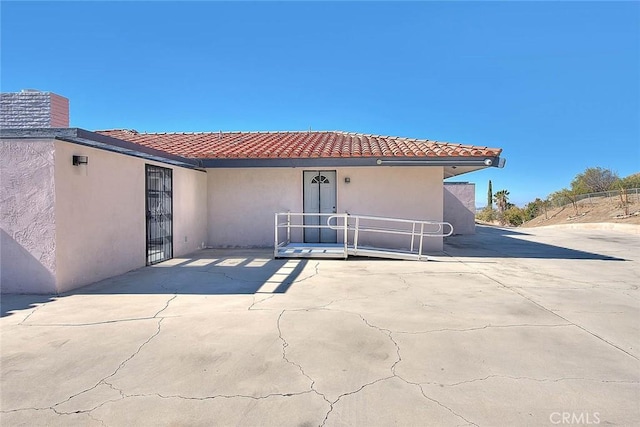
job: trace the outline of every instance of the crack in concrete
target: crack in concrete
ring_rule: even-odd
[[[435,403],[441,407],[445,409],[455,416],[460,418],[465,421],[467,425],[471,425],[479,427],[479,425],[467,419],[463,416],[455,411],[451,408],[437,400],[427,395],[420,384],[416,384],[424,397],[428,400]],[[403,379],[401,379],[409,384],[413,384]]]
[[[390,330],[379,327],[368,322],[369,321],[359,313],[349,312],[338,310],[346,313],[358,315],[364,323],[369,327],[374,329],[382,333],[388,337],[393,344],[396,350],[397,359],[393,363],[390,368],[391,372],[391,375],[366,383],[357,389],[352,391],[340,394],[333,402],[330,402],[330,408],[322,422],[321,426],[325,425],[334,407],[343,397],[355,394],[361,391],[367,387],[386,380],[396,377],[395,369],[397,364],[401,361],[400,348],[397,342],[393,338]],[[332,309],[326,309],[330,311]]]
[[[66,399],[55,404],[50,407],[52,410],[56,407],[68,402],[72,399],[93,390],[102,384],[105,384],[117,391],[122,395],[122,391],[116,388],[110,383],[105,381],[114,376],[132,359],[152,340],[159,335],[164,318],[159,318],[158,322],[157,329],[149,338],[140,345],[136,351],[119,364],[119,366],[109,375],[101,379],[93,386],[72,395]],[[92,409],[93,410],[109,401],[106,401]],[[91,412],[89,411],[79,411],[82,412]]]
[[[104,421],[95,417],[90,413],[89,412],[85,414],[91,419],[95,421],[100,423],[101,425],[106,427],[106,425]]]
[[[400,353],[400,349],[399,345],[395,340],[392,335],[392,331],[388,329],[377,326],[372,324],[365,318],[359,313],[352,313],[359,316],[364,323],[369,327],[377,330],[387,336],[394,346],[396,350],[397,359],[393,363],[390,368],[391,370],[392,376],[395,376],[395,368],[398,363],[402,360]]]
[[[167,309],[172,301],[178,297],[177,293],[167,300],[164,307],[157,312],[156,313],[153,317],[152,315],[153,318],[157,318],[160,314],[161,313]]]
[[[481,271],[479,271],[483,276],[492,281],[516,294],[545,311],[582,330],[595,338],[616,349],[636,360],[640,360],[639,358],[621,347],[613,343],[601,336],[574,322],[573,322],[541,304],[526,295],[515,288],[507,285],[503,283],[499,280]],[[452,257],[465,266],[466,262],[456,257]]]
[[[568,323],[563,324],[539,324],[541,325],[533,324],[523,324],[501,325],[494,325],[488,324],[483,326],[466,328],[446,328],[430,330],[420,331],[398,331],[394,330],[393,333],[402,334],[415,335],[432,333],[437,332],[465,332],[483,330],[493,328],[506,328],[529,327],[540,327],[544,328],[551,327],[574,327],[575,325]]]
[[[254,294],[253,297],[253,301],[251,305],[249,306],[247,310],[250,311],[256,311],[261,309],[254,309],[253,307],[266,301],[274,297],[275,297],[276,294],[269,295],[269,296],[259,301],[256,301],[256,294]]]
[[[343,397],[349,395],[357,393],[366,387],[385,380],[393,378],[397,378],[407,384],[418,387],[421,393],[426,399],[435,403],[442,407],[468,424],[478,427],[478,425],[470,421],[447,406],[436,400],[426,395],[420,384],[411,382],[405,379],[396,373],[396,367],[402,360],[400,347],[393,337],[393,331],[372,324],[363,316],[359,313],[348,312],[349,313],[358,315],[367,326],[375,329],[387,335],[396,348],[397,360],[395,360],[390,369],[392,374],[391,376],[378,379],[364,385],[357,390],[347,393],[341,395],[332,403],[330,411],[327,414],[321,426],[324,426],[335,404]]]
[[[310,279],[320,274],[319,272],[319,268],[320,262],[317,262],[315,266],[314,267],[314,273],[301,279],[297,279],[292,281],[291,284],[304,282],[305,281]]]
[[[338,401],[340,397],[333,402],[328,400],[325,394],[319,392],[315,387],[315,380],[310,377],[304,370],[300,364],[294,362],[287,358],[286,353],[286,349],[289,345],[287,341],[284,339],[280,323],[282,317],[287,310],[282,310],[277,320],[277,326],[279,338],[282,342],[282,358],[288,363],[298,368],[303,376],[307,378],[311,382],[310,387],[310,392],[313,392],[322,397],[325,402],[329,405],[329,409],[320,425],[320,426],[324,426],[330,414],[333,410],[334,404]],[[294,310],[297,311],[309,311],[309,309],[304,309],[302,310]]]
[[[118,319],[108,320],[95,322],[75,323],[52,323],[46,324],[34,323],[26,325],[22,324],[32,314],[42,306],[40,306],[35,308],[33,312],[17,325],[29,327],[79,327],[100,325],[145,320],[150,320],[158,318],[159,315],[169,307],[169,304],[179,295],[175,294],[167,300],[163,308],[156,312],[153,316]]]
[[[34,314],[40,309],[44,306],[45,303],[41,303],[41,304],[33,308],[31,312],[20,322],[19,321],[18,325],[22,325]]]
[[[573,381],[585,381],[603,383],[637,384],[640,384],[640,381],[624,380],[607,380],[591,378],[575,377],[549,378],[537,378],[522,376],[515,376],[496,374],[492,374],[481,378],[477,378],[469,380],[462,381],[455,383],[444,384],[440,383],[428,382],[422,384],[435,385],[446,387],[454,387],[475,382],[485,381],[493,378],[517,380],[526,380],[540,382],[550,382]]]
[[[59,416],[67,416],[71,415],[82,414],[87,415],[91,419],[95,421],[100,423],[102,426],[106,426],[103,420],[96,418],[89,413],[91,411],[81,411],[67,412],[59,411],[54,407],[38,408],[32,407],[30,408],[23,408],[11,410],[4,410],[0,411],[0,413],[6,414],[15,412],[38,411],[50,411]]]
[[[25,408],[19,408],[7,410],[0,410],[0,413],[4,413],[6,414],[15,412],[28,411],[32,411],[30,410],[37,411],[45,411],[50,410],[57,413],[52,407],[45,407],[41,408],[35,407],[27,407]]]
[[[203,396],[197,397],[193,396],[173,395],[164,395],[159,393],[143,394],[132,394],[126,395],[127,398],[134,397],[150,397],[155,396],[164,399],[177,399],[201,401],[219,399],[233,399],[238,398],[256,400],[262,400],[274,397],[287,397],[298,396],[313,393],[318,393],[312,389],[300,392],[286,393],[271,393],[264,395],[257,396],[237,394],[238,395],[227,395],[223,394],[208,396]]]
[[[118,319],[102,321],[98,322],[82,323],[77,323],[69,324],[63,323],[41,324],[37,324],[21,325],[27,327],[77,327],[92,326],[125,322],[139,321],[144,320],[152,320],[157,319],[157,314],[151,317],[145,317],[122,319]],[[162,318],[167,318],[166,316]]]
[[[390,330],[375,326],[371,325],[366,319],[359,314],[365,323],[370,326],[386,332],[388,333],[389,338],[393,343],[396,348],[397,355],[397,359],[391,367],[393,377],[395,377],[408,384],[416,386],[420,389],[421,394],[427,399],[437,404],[463,420],[467,423],[478,427],[476,423],[471,422],[461,415],[457,413],[450,408],[438,401],[426,395],[421,385],[416,383],[412,383],[408,381],[396,373],[396,367],[402,360],[400,347],[393,337],[393,332]]]
[[[242,278],[234,277],[228,274],[223,272],[205,271],[201,271],[202,273],[215,274],[220,275],[228,279],[233,281],[237,281],[252,284],[263,284],[265,280],[247,280]],[[293,280],[290,284],[302,282],[309,279],[319,274],[319,269],[320,261],[315,266],[315,272],[308,276],[298,280]]]
[[[322,397],[325,401],[331,405],[331,403],[326,397],[323,393],[321,393],[315,389],[315,380],[310,377],[304,370],[301,365],[289,359],[286,354],[286,350],[289,344],[284,338],[282,333],[281,324],[280,324],[282,317],[287,310],[282,310],[277,320],[277,327],[279,339],[282,341],[282,358],[288,363],[298,368],[302,375],[310,381],[310,390]],[[298,311],[309,311],[307,310],[295,310]]]
[[[279,336],[283,343],[283,359],[299,368],[303,375],[312,381],[312,390],[322,397],[330,405],[329,409],[320,425],[321,427],[325,425],[334,407],[343,397],[355,394],[368,387],[382,381],[396,377],[395,370],[396,365],[401,361],[400,348],[397,342],[393,339],[391,331],[372,324],[359,313],[341,310],[330,309],[325,307],[339,300],[335,300],[320,308],[305,309],[296,311],[302,311],[319,310],[336,311],[356,315],[369,327],[377,330],[387,336],[394,345],[396,349],[397,358],[390,367],[391,375],[368,382],[361,386],[357,389],[352,391],[340,394],[334,401],[329,401],[326,396],[313,388],[315,381],[310,378],[304,371],[300,364],[290,361],[286,356],[286,349],[289,345],[282,335],[280,324],[280,319],[286,310],[282,311],[278,319],[278,328]]]
[[[361,391],[367,387],[392,378],[396,375],[391,375],[387,377],[380,378],[370,382],[363,385],[357,389],[349,392],[344,393],[338,396],[333,402],[329,402],[330,406],[329,410],[326,414],[320,426],[324,426],[334,408],[334,405],[338,403],[343,397],[359,393]]]
[[[123,390],[114,386],[112,383],[106,381],[106,379],[105,379],[101,382],[106,385],[113,390],[119,393],[122,398],[123,398],[127,397]]]
[[[67,398],[48,407],[38,408],[33,407],[25,408],[21,408],[10,410],[2,410],[0,413],[6,413],[25,410],[50,410],[59,415],[68,415],[76,413],[88,413],[109,402],[118,400],[108,400],[89,410],[69,412],[62,412],[57,410],[56,407],[68,402],[72,399],[93,390],[102,384],[104,384],[117,391],[118,391],[122,397],[124,394],[122,390],[118,389],[106,380],[114,376],[132,359],[152,340],[160,333],[162,321],[166,318],[163,317],[157,318],[160,313],[168,308],[169,304],[178,296],[176,294],[166,302],[165,306],[154,315],[154,317],[146,319],[158,319],[157,330],[145,341],[140,345],[136,351],[119,364],[113,373],[101,379],[93,386],[72,395]],[[108,321],[106,322],[99,322],[102,323],[115,323],[121,321]],[[74,325],[65,325],[68,326],[81,326],[76,324]]]

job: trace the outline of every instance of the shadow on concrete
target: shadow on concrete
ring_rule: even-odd
[[[572,249],[564,247],[531,241],[521,237],[530,236],[531,234],[510,229],[480,225],[476,225],[476,235],[468,235],[452,236],[445,239],[444,252],[451,256],[487,258],[518,258],[541,259],[592,260],[615,261],[626,261],[625,259],[601,254]]]
[[[4,294],[0,296],[0,317],[10,316],[16,311],[30,309],[37,307],[38,305],[53,301],[57,298],[55,295],[22,294],[21,294]]]
[[[12,294],[1,295],[1,317],[8,316],[19,310],[26,310],[57,299],[76,295],[125,294],[195,294],[200,295],[281,294],[287,292],[295,282],[315,274],[315,269],[302,275],[310,259],[273,259],[271,250],[202,250],[184,257],[179,257],[151,266],[144,267],[67,292],[54,295]]]
[[[310,259],[274,259],[269,257],[273,253],[266,250],[258,251],[232,250],[202,250],[184,257],[179,257],[151,266],[145,267],[77,289],[61,295],[94,294],[187,294],[210,295],[243,294],[277,294],[287,292],[294,282],[314,274],[315,270],[306,272],[306,276],[301,276]]]

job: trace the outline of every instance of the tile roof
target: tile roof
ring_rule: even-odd
[[[179,133],[140,133],[134,130],[103,130],[96,133],[131,142],[187,158],[217,159],[316,158],[392,157],[404,158],[411,157],[491,157],[500,155],[501,149],[399,137],[353,133],[338,131],[293,131],[271,132],[223,132]]]

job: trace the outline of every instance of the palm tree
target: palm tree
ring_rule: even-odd
[[[505,225],[505,220],[504,211],[509,207],[508,201],[509,191],[505,190],[501,190],[496,192],[494,196],[495,201],[499,212],[498,217],[500,225]]]
[[[497,192],[496,192],[494,196],[494,202],[495,200],[497,206],[500,213],[502,213],[507,209],[508,205],[508,201],[509,191],[505,190],[501,190]]]

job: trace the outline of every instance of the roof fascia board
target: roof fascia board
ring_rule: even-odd
[[[206,168],[245,168],[268,167],[283,168],[314,167],[363,166],[376,166],[376,158],[254,158],[200,158],[199,163]]]
[[[505,160],[495,156],[493,157],[459,157],[453,158],[445,157],[423,158],[392,158],[384,157],[322,158],[257,158],[253,159],[247,158],[198,158],[200,167],[209,168],[241,168],[264,167],[326,167],[369,166],[413,166],[474,167],[478,169],[490,167],[501,167]],[[492,160],[490,164],[484,163],[488,160]]]
[[[97,143],[104,147],[117,147],[131,155],[137,155],[136,152],[143,155],[137,157],[152,157],[154,160],[166,163],[177,164],[183,166],[192,168],[201,166],[198,160],[175,155],[156,149],[131,142],[84,130],[78,128],[78,138],[83,141],[86,140]]]
[[[33,129],[0,129],[0,138],[7,139],[39,139],[43,138],[54,139],[118,153],[142,158],[163,163],[190,168],[202,167],[196,159],[189,159],[130,142],[114,138],[77,128],[35,128]]]
[[[479,157],[447,157],[425,158],[384,158],[379,160],[378,164],[392,166],[423,166],[428,165],[451,166],[469,166],[473,167],[477,166],[482,167],[496,167],[500,168],[504,167],[505,159],[498,156],[481,156]]]

